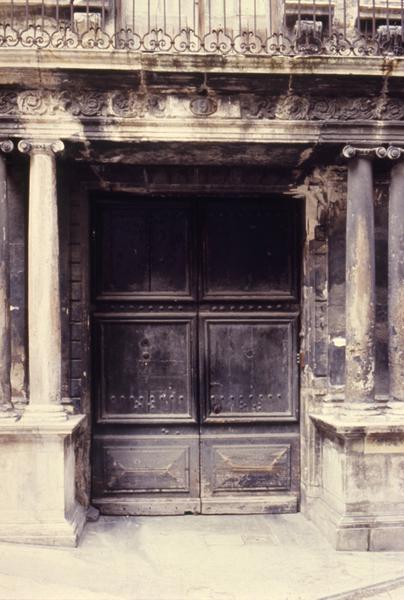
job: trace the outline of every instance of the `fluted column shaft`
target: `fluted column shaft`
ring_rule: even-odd
[[[20,141],[19,150],[30,154],[29,210],[28,229],[28,326],[30,403],[24,417],[34,419],[60,419],[66,417],[61,405],[61,338],[59,240],[56,177],[56,163],[55,154],[63,149],[63,142],[40,142]]]
[[[11,417],[15,415],[11,398],[11,384],[10,380],[11,364],[11,336],[10,313],[10,272],[9,249],[9,219],[7,185],[7,177],[6,162],[3,152],[9,152],[13,149],[13,145],[11,141],[4,141],[0,143],[0,417]]]
[[[369,157],[357,155],[350,159],[348,166],[348,183],[346,237],[346,401],[352,403],[362,403],[374,400],[375,386],[375,251],[374,224],[374,203],[372,163]]]

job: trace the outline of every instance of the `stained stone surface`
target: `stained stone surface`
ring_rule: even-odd
[[[373,598],[381,600],[396,600],[404,598],[404,553],[358,553],[334,551],[311,524],[300,515],[146,517],[138,518],[114,517],[101,517],[98,523],[89,523],[78,549],[58,549],[0,544],[0,600],[8,600],[253,600],[356,600],[360,598]]]

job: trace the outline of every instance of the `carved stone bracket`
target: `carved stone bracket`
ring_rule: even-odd
[[[63,152],[64,148],[64,143],[60,140],[49,141],[47,140],[21,140],[18,144],[18,150],[23,153],[29,154],[33,154],[37,153],[42,154],[55,154]]]
[[[343,157],[348,159],[357,158],[386,158],[388,151],[385,147],[381,146],[368,148],[362,147],[354,147],[350,145],[347,145],[343,148],[342,153]]]

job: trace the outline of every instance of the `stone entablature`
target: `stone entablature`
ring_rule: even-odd
[[[404,121],[404,98],[376,96],[331,97],[324,95],[304,95],[292,93],[283,95],[264,94],[218,94],[212,91],[195,94],[156,93],[152,91],[111,90],[104,92],[88,89],[83,89],[77,92],[66,90],[49,91],[42,89],[34,89],[19,91],[12,89],[0,89],[0,118],[11,117],[44,117],[49,118],[72,117],[104,119],[108,118],[125,119],[192,117],[242,119],[250,120],[311,121]]]

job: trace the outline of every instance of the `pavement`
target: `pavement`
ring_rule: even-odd
[[[357,600],[370,598],[374,600],[404,600],[404,553],[335,552],[315,527],[300,514],[290,515],[137,517],[102,517],[95,523],[88,523],[79,548],[65,549],[0,543],[0,600]]]

